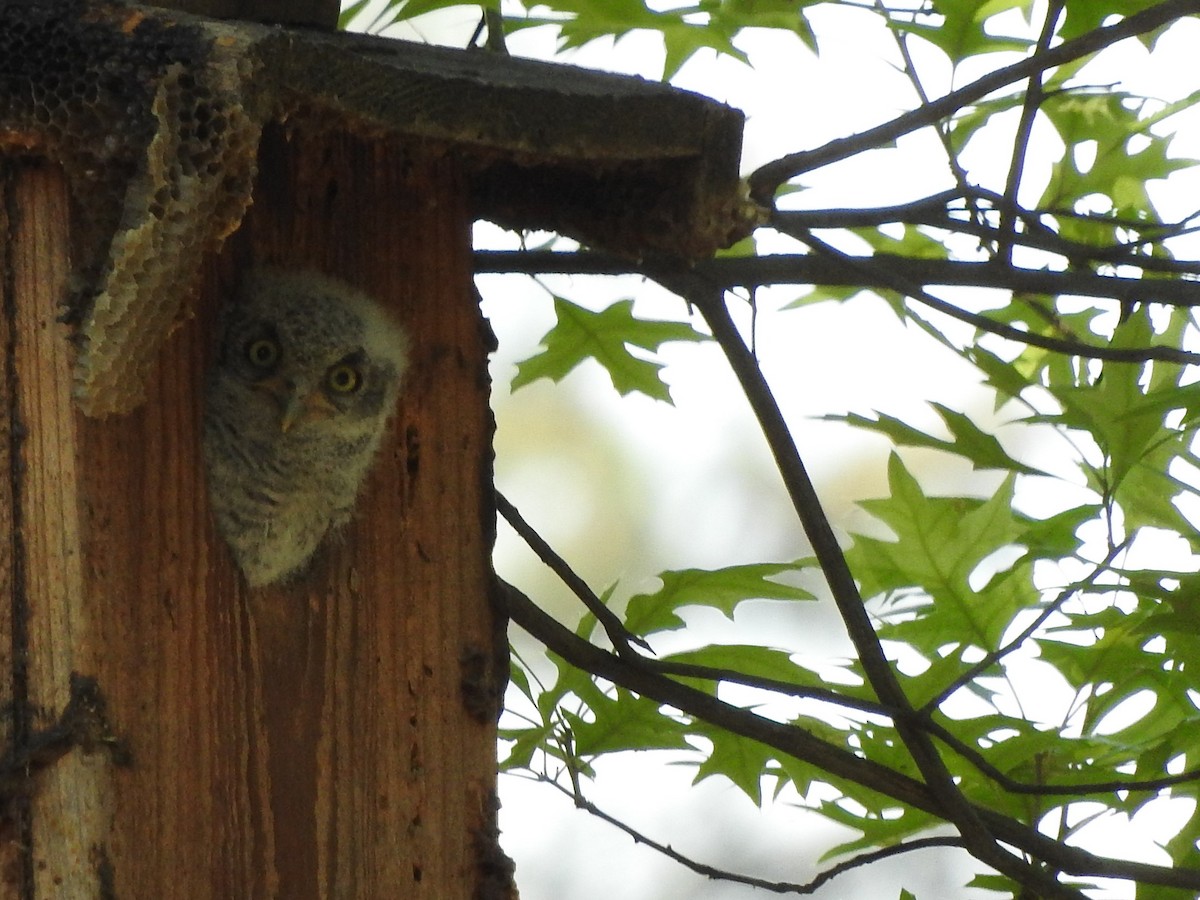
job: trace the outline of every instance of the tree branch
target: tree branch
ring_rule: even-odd
[[[1168,238],[1180,236],[1194,229],[1195,213],[1174,224],[1124,220],[1117,216],[1082,213],[1068,209],[1025,209],[1001,195],[981,187],[968,185],[965,189],[950,189],[904,203],[881,207],[774,210],[770,215],[770,224],[787,234],[794,230],[875,227],[889,223],[924,225],[1000,243],[1003,227],[989,225],[982,214],[991,211],[1021,223],[1025,228],[1009,237],[1023,246],[1060,256],[1070,261],[1072,270],[1087,273],[1088,264],[1124,264],[1170,275],[1200,274],[1200,263],[1148,256],[1139,249],[1148,242],[1160,243]],[[1090,244],[1064,237],[1041,220],[1046,216],[1094,222],[1127,229],[1140,235],[1136,239],[1104,245]],[[960,210],[952,205],[958,200],[964,205]],[[957,217],[955,213],[967,214],[966,218]]]
[[[998,322],[983,314],[971,312],[932,295],[918,282],[908,280],[900,272],[883,273],[890,281],[889,287],[928,307],[972,326],[982,331],[1016,342],[1068,355],[1118,362],[1140,362],[1155,360],[1180,364],[1200,364],[1200,354],[1165,345],[1131,348],[1099,346],[1073,338],[1054,337],[1020,329],[1006,323]],[[802,236],[815,252],[856,265],[857,258],[849,256],[809,233]]]
[[[787,155],[764,165],[750,175],[748,180],[752,199],[769,207],[780,184],[803,173],[847,158],[868,149],[884,146],[907,134],[951,116],[961,108],[1019,80],[1096,52],[1124,39],[1148,33],[1179,18],[1200,12],[1200,0],[1166,0],[1164,2],[1132,15],[1110,26],[1095,29],[1046,51],[995,71],[926,105],[880,125],[849,137],[832,141],[816,149]]]
[[[1000,872],[1051,897],[1079,896],[1042,871],[1019,859],[1000,846],[958,788],[929,736],[912,721],[912,707],[883,651],[845,559],[781,413],[757,363],[734,326],[720,291],[694,279],[680,279],[677,273],[666,271],[655,277],[698,308],[726,356],[759,423],[804,530],[814,550],[869,683],[882,703],[901,711],[894,725],[940,807],[940,814],[957,827],[968,850],[981,861]]]
[[[908,34],[900,29],[892,29],[892,37],[902,59],[904,72],[915,91],[922,107],[926,106],[931,102],[919,77],[908,46]],[[947,129],[939,126],[936,131],[946,157],[949,168],[961,195],[969,198],[969,182],[967,173],[961,164],[951,142]],[[875,0],[875,8],[887,18],[887,11],[882,2]]]
[[[504,593],[511,620],[570,664],[730,732],[757,741],[814,766],[833,777],[847,779],[897,801],[942,817],[941,805],[923,783],[819,739],[804,730],[769,720],[751,711],[732,706],[707,693],[638,667],[581,639],[536,606],[525,594],[507,584]],[[1035,829],[981,806],[973,809],[999,839],[1066,874],[1084,877],[1116,878],[1195,891],[1200,890],[1200,870],[1168,867],[1105,858],[1051,839]],[[1081,900],[1082,894],[1066,887],[1066,896]]]
[[[877,702],[847,696],[829,688],[800,685],[773,678],[753,675],[723,668],[666,661],[640,655],[631,647],[632,642],[651,650],[641,636],[633,635],[561,556],[521,517],[507,500],[497,493],[498,509],[542,562],[552,569],[585,606],[596,615],[618,654],[629,662],[661,675],[741,685],[799,699],[812,699],[838,707],[879,716],[892,722],[904,713]],[[1026,795],[1082,796],[1120,791],[1154,791],[1200,779],[1200,770],[1148,780],[1126,780],[1065,785],[1020,782],[991,764],[983,754],[957,737],[932,717],[937,703],[929,703],[915,713],[914,721],[993,781],[1008,792]]]
[[[539,780],[550,785],[572,799],[576,807],[617,828],[632,838],[636,843],[645,845],[696,873],[714,880],[743,884],[774,893],[811,894],[840,874],[888,858],[909,852],[936,847],[962,848],[961,840],[953,837],[934,837],[919,839],[859,855],[830,867],[806,883],[776,882],[735,873],[698,862],[666,845],[652,839],[645,834],[604,811],[575,791],[569,791],[551,778],[539,776]]]
[[[497,509],[541,561],[548,566],[597,619],[619,655],[659,674],[737,684],[797,698],[818,700],[845,709],[851,709],[893,719],[900,713],[877,702],[846,696],[828,688],[798,685],[777,679],[695,664],[670,662],[640,655],[630,645],[635,644],[650,652],[654,652],[643,637],[630,632],[586,582],[519,514],[509,501],[496,491]]]
[[[882,253],[867,257],[815,254],[777,254],[747,257],[724,257],[697,262],[690,270],[717,288],[755,288],[776,285],[822,285],[896,289],[896,280],[925,285],[985,287],[1031,294],[1082,296],[1185,307],[1200,306],[1200,281],[1180,279],[1150,279],[1101,275],[1078,271],[1059,272],[1025,269],[997,261],[977,262],[915,258]],[[476,251],[475,270],[479,274],[565,274],[588,275],[649,274],[648,265],[601,253],[540,251]],[[807,233],[808,226],[795,230]]]
[[[1017,239],[1017,217],[1011,211],[1018,208],[1018,194],[1034,122],[1043,98],[1042,70],[1038,70],[1030,75],[1014,142],[1014,147],[1004,194],[1004,203],[1001,209],[1001,237],[998,243],[998,257],[1006,263],[1011,263],[1013,247]],[[1048,50],[1063,9],[1062,0],[1051,0],[1033,58],[1043,56]]]
[[[636,644],[649,651],[650,647],[643,638],[628,631],[620,620],[589,587],[586,583],[521,516],[517,509],[497,490],[494,494],[497,510],[501,515],[534,552],[576,596],[598,620],[615,648],[623,655],[638,656],[631,645]]]
[[[942,725],[925,716],[921,721],[926,729],[979,771],[1007,792],[1024,796],[1082,798],[1090,795],[1111,794],[1121,792],[1157,792],[1167,788],[1200,780],[1200,768],[1152,779],[1117,779],[1099,782],[1080,782],[1075,784],[1033,783],[1024,782],[1014,779],[991,764],[983,754],[960,739]]]
[[[1018,648],[1034,635],[1041,626],[1071,597],[1094,584],[1096,578],[1107,571],[1116,557],[1128,547],[1132,538],[1127,539],[1111,548],[1104,560],[1095,566],[1092,572],[1083,581],[1064,588],[1025,629],[1006,644],[988,653],[979,661],[966,669],[921,708],[920,713],[928,715],[956,692]]]

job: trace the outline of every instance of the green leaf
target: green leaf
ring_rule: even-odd
[[[490,5],[486,2],[469,2],[469,0],[405,0],[401,3],[390,0],[389,5],[390,22],[399,22],[432,12],[453,7],[470,6],[478,8]]]
[[[844,683],[831,683],[828,679],[796,662],[789,651],[764,646],[743,644],[716,644],[662,656],[662,662],[703,666],[741,675],[771,679],[804,688],[835,689],[849,697],[874,701],[874,695],[870,688],[845,667]],[[710,691],[715,686],[713,681],[696,679],[695,686]],[[858,685],[850,683],[855,680],[859,681]]]
[[[530,768],[535,754],[542,750],[553,737],[553,729],[545,726],[521,729],[501,728],[497,736],[503,741],[510,742],[505,755],[499,762],[499,770],[507,772]]]
[[[589,704],[593,719],[589,722],[578,716],[570,715],[576,750],[581,756],[593,757],[601,754],[627,750],[671,749],[688,749],[692,746],[686,741],[683,726],[661,711],[661,704],[618,687],[614,697],[605,696],[603,700]]]
[[[1163,388],[1146,393],[1141,400],[1134,399],[1120,416],[1122,418],[1139,418],[1148,416],[1156,420],[1160,419],[1170,412],[1180,410],[1185,413],[1184,422],[1189,422],[1200,418],[1200,382],[1184,386],[1169,384]]]
[[[724,776],[740,789],[758,806],[762,805],[762,780],[771,761],[779,755],[778,751],[758,741],[730,733],[719,728],[698,723],[698,727],[693,727],[692,733],[706,737],[712,744],[712,750],[700,764],[694,779],[694,784],[713,776]]]
[[[1192,160],[1177,158],[1170,153],[1170,139],[1149,130],[1154,116],[1140,117],[1145,100],[1120,91],[1086,92],[1064,90],[1052,94],[1041,108],[1069,148],[1055,165],[1039,204],[1044,207],[1070,209],[1086,198],[1101,195],[1112,201],[1111,220],[1101,217],[1059,217],[1060,235],[1076,241],[1104,246],[1117,242],[1121,236],[1115,219],[1140,220],[1152,225],[1160,222],[1147,191],[1147,183],[1193,164]],[[1087,168],[1081,167],[1073,148],[1084,143],[1094,146],[1094,160]],[[1135,136],[1146,143],[1136,150],[1130,142]]]
[[[966,886],[994,892],[1001,895],[1001,900],[1006,897],[1021,898],[1022,889],[1020,884],[1012,879],[998,874],[975,874]]]
[[[832,414],[824,416],[826,420],[843,421],[856,427],[885,434],[898,445],[932,448],[966,458],[978,469],[999,469],[1031,475],[1047,475],[1043,471],[1016,461],[1005,451],[996,437],[983,431],[967,416],[938,403],[931,403],[951,433],[952,440],[937,438],[919,430],[894,417],[877,412],[875,420],[856,414]]]
[[[951,145],[957,153],[961,153],[971,139],[981,132],[995,115],[1023,105],[1024,92],[1014,92],[1008,94],[982,101],[960,109],[954,116],[950,123],[949,134]]]
[[[996,409],[1000,407],[1006,398],[1017,399],[1034,381],[1013,362],[1007,362],[987,349],[977,345],[966,349],[965,355],[985,376],[985,383],[997,391]]]
[[[1159,435],[1164,416],[1159,403],[1147,404],[1143,378],[1147,363],[1106,362],[1101,375],[1093,384],[1073,386],[1049,386],[1053,396],[1063,404],[1062,422],[1089,431],[1095,437],[1106,457],[1106,483],[1101,489],[1107,494],[1116,490],[1133,466],[1150,450],[1151,444]],[[1110,344],[1116,347],[1146,346],[1152,335],[1148,312],[1143,308],[1132,315],[1116,329]]]
[[[715,258],[740,258],[755,257],[759,255],[758,241],[755,234],[751,233],[728,247],[716,250]]]
[[[1058,34],[1063,41],[1073,38],[1102,25],[1107,18],[1118,15],[1122,17],[1126,17],[1155,5],[1161,0],[1069,0],[1065,4],[1066,18]]]
[[[635,31],[658,32],[663,39],[665,51],[663,79],[670,79],[699,51],[709,49],[747,64],[749,58],[733,41],[746,28],[767,28],[789,32],[799,38],[807,48],[815,52],[818,43],[803,9],[807,3],[794,0],[703,0],[698,4],[665,9],[662,3],[652,10],[641,0],[537,0],[524,0],[525,8],[549,9],[551,16],[505,20],[509,30],[549,24],[559,29],[561,49],[572,49],[602,38],[618,39]]]
[[[736,606],[748,600],[760,599],[783,600],[814,600],[814,595],[803,589],[774,580],[777,576],[811,567],[814,560],[804,559],[791,563],[738,565],[715,570],[686,569],[663,572],[658,576],[664,586],[653,594],[638,594],[630,599],[625,612],[625,625],[632,633],[645,635],[655,632],[682,628],[686,624],[676,613],[684,606],[703,606],[716,609],[732,619]]]
[[[544,350],[519,364],[511,386],[514,391],[540,378],[559,381],[586,359],[594,359],[605,368],[618,392],[623,396],[636,392],[670,403],[669,390],[659,374],[664,365],[632,355],[629,346],[655,352],[664,343],[675,341],[700,342],[710,339],[684,322],[638,319],[632,315],[633,300],[621,300],[599,312],[593,312],[557,296],[554,301],[557,323],[541,340]]]
[[[686,22],[681,19],[657,26],[662,33],[666,53],[663,70],[663,80],[669,80],[675,76],[686,62],[702,49],[711,49],[717,53],[726,55],[748,64],[749,57],[732,43],[731,36],[711,27],[700,26]]]
[[[846,808],[838,801],[824,801],[819,809],[825,817],[861,833],[861,837],[840,843],[824,853],[821,859],[826,859],[896,845],[937,825],[939,821],[930,814],[910,808],[902,808],[893,803],[887,807],[887,816],[873,810],[864,815]]]
[[[845,302],[867,291],[866,289],[852,286],[834,286],[814,285],[798,298],[782,306],[780,310],[791,310],[826,302]]]
[[[354,19],[368,4],[369,0],[355,0],[343,8],[339,14],[338,29],[345,30]]]
[[[928,234],[920,227],[910,224],[903,224],[901,237],[894,237],[881,227],[853,228],[849,230],[866,241],[876,253],[897,255],[917,259],[948,259],[948,250],[941,241]]]
[[[939,24],[909,23],[893,20],[890,25],[903,31],[919,35],[945,52],[952,62],[957,63],[969,57],[985,53],[1006,50],[1024,51],[1031,45],[1031,41],[989,34],[985,26],[993,15],[1014,7],[1023,7],[1027,4],[1022,0],[937,0],[933,4],[934,10],[943,17]]]
[[[882,521],[898,536],[895,542],[857,535],[846,557],[865,597],[890,596],[905,599],[906,624],[892,624],[895,636],[917,640],[920,647],[935,647],[948,642],[971,644],[987,650],[994,649],[1017,610],[1034,603],[1038,595],[1028,582],[1016,577],[1009,584],[997,575],[982,595],[970,587],[969,577],[984,559],[1001,548],[1016,545],[1027,524],[1013,509],[1013,476],[1009,475],[991,498],[984,500],[961,497],[928,497],[894,452],[888,466],[890,498],[862,501],[860,505]],[[1021,575],[1021,569],[1008,570]]]
[[[1029,520],[1015,542],[1029,548],[1031,557],[1037,559],[1062,559],[1075,555],[1083,541],[1077,535],[1083,525],[1096,519],[1101,515],[1102,507],[1097,504],[1085,504],[1065,510],[1045,519]]]
[[[510,684],[516,687],[524,696],[532,701],[534,696],[531,684],[524,667],[518,660],[514,654],[511,660],[509,676]]]
[[[1193,436],[1191,432],[1167,435],[1149,449],[1125,471],[1115,492],[1115,497],[1125,517],[1125,527],[1130,532],[1143,527],[1168,529],[1183,535],[1195,534],[1194,524],[1181,512],[1175,501],[1181,495],[1188,495],[1195,500],[1196,491],[1191,485],[1172,474],[1170,468],[1175,458],[1186,458]]]

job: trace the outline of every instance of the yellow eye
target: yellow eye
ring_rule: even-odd
[[[340,363],[329,369],[326,379],[326,383],[330,391],[339,394],[350,394],[358,391],[362,383],[362,375],[356,367],[348,363]]]
[[[280,355],[280,347],[274,340],[263,338],[249,342],[245,350],[248,361],[257,368],[266,369],[272,368],[278,362]]]

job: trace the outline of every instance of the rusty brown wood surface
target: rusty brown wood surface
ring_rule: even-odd
[[[24,699],[36,731],[69,704],[73,672],[96,678],[110,732],[29,772],[29,847],[11,820],[5,831],[3,897],[106,898],[470,898],[480,879],[478,836],[491,824],[496,762],[494,721],[464,697],[464,662],[491,658],[497,621],[490,603],[490,423],[487,401],[486,342],[471,284],[467,184],[452,162],[301,126],[268,132],[253,211],[221,257],[208,265],[196,316],[179,323],[148,386],[148,402],[126,417],[87,420],[72,405],[69,328],[57,321],[69,270],[70,222],[62,173],[48,165],[17,166],[5,185],[4,320],[8,370],[0,381],[0,464],[10,473],[0,494],[0,522],[9,537],[0,551],[6,597],[0,658],[13,691],[10,646],[26,655]],[[411,334],[414,359],[406,390],[355,519],[297,583],[252,592],[244,587],[209,519],[200,451],[203,381],[215,311],[242,267],[254,261],[319,270],[345,278],[393,307]],[[11,460],[12,428],[22,433],[18,460]],[[472,676],[495,687],[488,665]]]

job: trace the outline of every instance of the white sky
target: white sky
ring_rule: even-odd
[[[554,319],[548,294],[521,278],[481,277],[485,311],[501,341],[494,365],[499,487],[598,590],[619,579],[618,599],[653,586],[653,574],[662,569],[796,558],[806,547],[745,405],[715,346],[670,345],[662,355],[676,404],[673,408],[638,397],[619,399],[597,366],[584,365],[557,387],[541,381],[511,396],[506,391],[515,361],[531,355]],[[823,305],[792,313],[772,312],[802,289],[783,288],[760,293],[759,348],[764,364],[835,525],[849,532],[871,527],[854,500],[885,494],[886,441],[810,418],[828,413],[884,411],[934,432],[941,429],[926,401],[936,400],[990,422],[991,398],[972,369],[932,352],[930,341],[903,328],[880,301],[862,298],[846,306]],[[889,33],[862,11],[817,9],[813,17],[823,55],[817,60],[793,37],[757,32],[739,39],[755,68],[703,53],[686,66],[675,82],[747,112],[744,172],[785,152],[814,146],[883,121],[916,104],[911,87],[895,68],[898,57]],[[693,770],[639,754],[603,761],[587,796],[606,811],[702,862],[770,879],[804,881],[813,876],[822,850],[850,835],[798,811],[787,792],[761,812],[722,778],[691,787]],[[549,787],[501,778],[503,845],[515,859],[522,900],[730,900],[767,895],[693,876],[583,812]],[[812,206],[886,205],[930,194],[949,183],[938,142],[927,133],[902,140],[897,148],[812,174],[799,201]],[[736,629],[719,617],[696,616],[697,633],[724,640],[755,640],[796,649],[809,661],[849,651],[828,603],[787,609],[762,603],[739,612]],[[1113,53],[1092,77],[1172,101],[1200,88],[1200,69],[1193,65],[1200,25],[1188,21],[1161,42],[1153,57],[1134,44]],[[996,896],[961,888],[970,870],[943,851],[930,851],[835,880],[816,897],[894,900],[903,885],[923,898]],[[600,308],[621,297],[636,295],[641,316],[684,317],[681,302],[634,279],[547,278],[544,282],[573,300]],[[657,78],[662,46],[654,36],[632,35],[616,44],[601,42],[571,55],[572,63]],[[569,620],[572,601],[503,529],[497,550],[497,570]],[[996,480],[933,453],[903,453],[928,491],[987,491]],[[1102,823],[1120,852],[1161,863],[1166,859],[1152,844],[1169,836],[1180,810],[1162,810],[1130,827]],[[402,37],[461,46],[477,25],[477,14],[462,8],[422,19]],[[1187,175],[1152,190],[1165,217],[1184,216],[1200,206],[1200,175]],[[928,93],[935,95],[962,84],[933,50],[912,46]],[[976,182],[1008,168],[1000,135],[969,154]],[[513,54],[546,58],[554,54],[553,34],[535,29],[508,38]],[[1178,153],[1200,157],[1200,114],[1190,113],[1171,123],[1183,136]],[[484,224],[476,234],[481,246],[515,247],[513,239]],[[1045,452],[1025,435],[1012,433],[1010,447],[1018,456]],[[1064,701],[1061,687],[1051,680],[1037,686],[1051,707]],[[771,250],[794,250],[790,241],[767,242]],[[1032,168],[1030,189],[1036,197],[1038,168]]]

